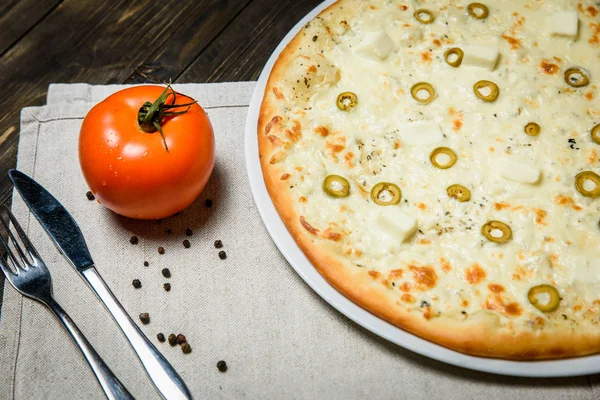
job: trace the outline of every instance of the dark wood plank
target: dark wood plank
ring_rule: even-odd
[[[0,10],[0,56],[4,53],[34,26],[50,12],[60,4],[62,0],[14,0],[12,1],[6,1]]]
[[[137,66],[132,74],[127,78],[126,83],[163,82],[176,79],[178,75],[196,59],[222,32],[227,31],[231,22],[251,4],[251,0],[237,2],[243,7],[231,9],[229,13],[220,14],[214,13],[205,13],[199,18],[194,19],[192,23],[180,26],[167,41],[164,45],[154,51],[141,65]],[[242,41],[246,38],[239,36],[235,40]],[[208,30],[210,34],[206,35]]]
[[[4,92],[16,94],[0,98],[0,108],[4,111],[0,117],[0,135],[6,135],[0,146],[0,169],[5,170],[15,165],[18,126],[20,109],[26,106],[43,104],[48,84],[54,82],[85,82],[95,84],[122,83],[153,54],[163,52],[172,56],[165,65],[177,58],[177,54],[184,54],[182,63],[186,65],[216,36],[250,0],[211,0],[183,1],[119,0],[107,2],[72,0],[64,0],[60,5],[0,58],[0,83]],[[1,174],[0,179],[0,200],[11,192],[6,174]],[[177,46],[172,55],[165,47],[169,39],[177,32],[186,32],[170,45]]]
[[[15,7],[15,5],[20,1],[18,0],[6,0],[1,3],[0,4],[0,17],[1,17],[13,8]]]
[[[322,0],[285,1],[277,0],[255,0],[245,9],[240,14],[216,40],[177,78],[178,82],[242,81],[257,79],[264,65],[275,48],[291,28],[312,9],[319,4]]]

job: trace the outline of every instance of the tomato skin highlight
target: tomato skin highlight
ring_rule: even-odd
[[[99,202],[116,213],[127,217],[139,219],[157,219],[167,217],[181,211],[192,203],[205,187],[214,167],[215,145],[213,128],[204,110],[195,102],[185,114],[163,118],[162,127],[168,151],[159,132],[146,133],[138,126],[137,117],[141,106],[146,102],[153,102],[165,91],[164,87],[147,85],[124,89],[110,96],[92,108],[83,121],[79,138],[79,160],[84,178]],[[195,100],[178,93],[175,104],[186,104]],[[166,103],[171,105],[173,98],[170,94]],[[188,107],[183,107],[175,111],[183,111]]]

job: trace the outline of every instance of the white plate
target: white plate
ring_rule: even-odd
[[[529,362],[519,362],[475,357],[459,353],[420,338],[402,330],[373,315],[355,304],[331,287],[317,271],[297,245],[281,220],[268,194],[264,182],[258,156],[257,127],[259,112],[267,79],[279,54],[305,23],[312,19],[321,11],[336,0],[328,0],[317,7],[307,15],[285,36],[268,61],[259,79],[250,104],[245,131],[245,148],[247,168],[251,187],[257,207],[267,229],[278,248],[302,279],[325,300],[339,311],[360,325],[378,335],[409,350],[428,357],[464,368],[506,375],[533,377],[559,377],[591,374],[600,372],[600,355],[583,357],[565,360]]]

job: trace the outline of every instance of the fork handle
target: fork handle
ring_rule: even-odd
[[[93,290],[103,303],[119,326],[139,358],[144,368],[163,398],[170,400],[175,399],[182,399],[186,400],[192,398],[191,394],[182,379],[175,370],[156,348],[152,345],[136,324],[132,320],[115,297],[95,268],[93,266],[81,272]]]
[[[73,321],[60,305],[54,299],[50,299],[47,305],[56,315],[66,328],[84,355],[106,395],[108,399],[113,400],[130,399],[135,400],[132,396],[108,367]]]

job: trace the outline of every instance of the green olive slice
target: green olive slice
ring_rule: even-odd
[[[348,197],[350,193],[350,185],[348,180],[338,175],[329,175],[324,179],[322,187],[325,193],[330,196],[336,198],[341,198]]]
[[[399,187],[393,183],[385,182],[380,182],[373,187],[371,191],[371,197],[374,202],[379,205],[384,206],[394,205],[399,203],[402,197],[402,193]]]
[[[435,18],[434,14],[430,11],[426,9],[419,9],[415,11],[414,16],[417,21],[423,24],[431,24],[435,19]]]
[[[343,111],[349,111],[358,105],[358,99],[355,93],[349,92],[343,92],[337,97],[337,101],[336,103],[338,108]]]
[[[592,171],[583,171],[576,175],[575,180],[575,187],[583,196],[592,198],[596,198],[600,196],[600,176]]]
[[[512,235],[512,231],[510,227],[504,223],[496,220],[486,222],[481,229],[481,233],[490,241],[503,244],[507,242],[511,239]]]
[[[591,137],[594,142],[598,144],[600,144],[600,123],[593,128],[592,129],[590,133],[591,133]]]
[[[436,94],[435,90],[432,85],[426,82],[419,82],[411,87],[411,94],[414,99],[418,102],[422,104],[427,104],[431,103],[434,99]]]
[[[534,122],[529,122],[524,128],[524,132],[529,136],[537,136],[541,133],[541,129],[540,125]]]
[[[566,70],[564,74],[564,79],[567,84],[573,87],[577,88],[589,85],[589,76],[588,72],[584,69],[580,67],[573,67]]]
[[[489,10],[487,6],[481,3],[472,3],[468,5],[467,10],[469,15],[474,18],[479,19],[483,19],[487,18],[489,14]]]
[[[457,162],[457,157],[456,153],[452,150],[446,147],[439,147],[435,149],[430,153],[430,160],[432,164],[436,167],[440,169],[447,169],[453,166]]]
[[[481,99],[487,102],[494,102],[497,98],[499,94],[499,88],[497,84],[491,81],[485,80],[480,80],[474,84],[473,89],[476,96]],[[490,91],[486,94],[484,90]]]
[[[560,300],[560,296],[558,290],[553,286],[546,284],[540,284],[542,285],[535,286],[530,289],[528,293],[528,299],[532,305],[542,312],[547,312],[554,311],[559,305]]]
[[[469,201],[471,197],[471,193],[469,189],[461,185],[457,184],[453,184],[447,188],[447,192],[448,196],[457,200],[460,202],[465,202]]]
[[[460,66],[463,60],[464,54],[464,53],[461,48],[455,47],[447,50],[444,54],[444,58],[446,63],[451,66],[456,68]]]

